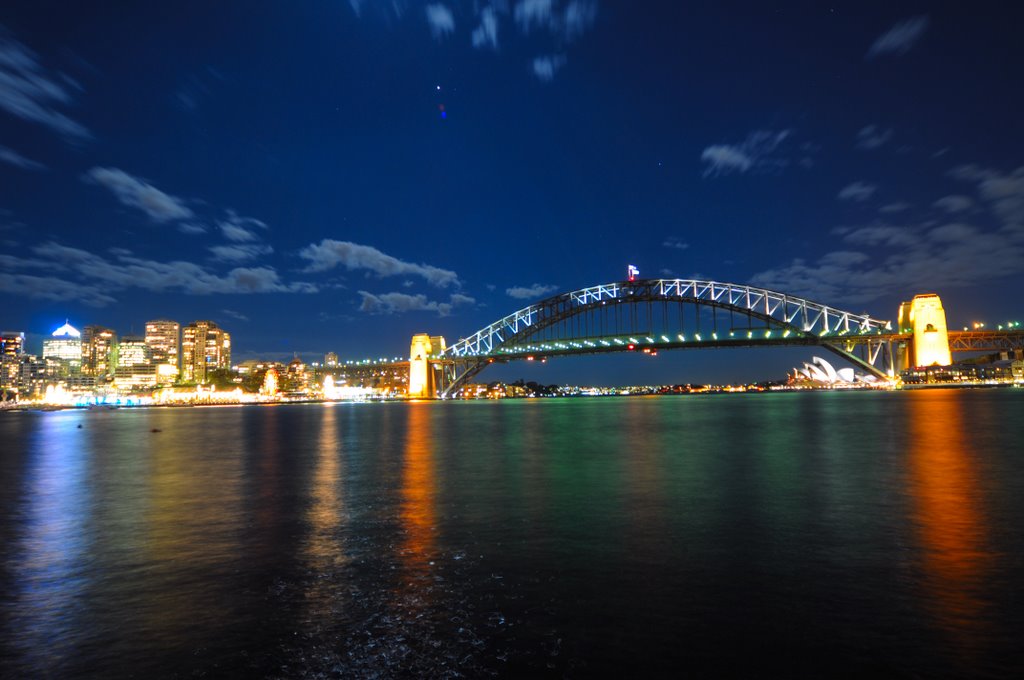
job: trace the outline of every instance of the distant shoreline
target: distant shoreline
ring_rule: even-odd
[[[765,390],[747,390],[743,391],[722,389],[688,392],[659,392],[615,394],[576,394],[572,395],[504,397],[499,399],[427,399],[406,397],[350,400],[304,399],[284,401],[209,403],[93,405],[56,405],[0,404],[0,413],[7,412],[101,411],[132,410],[147,408],[166,409],[217,407],[284,406],[289,405],[324,404],[404,403],[419,402],[473,402],[595,398],[634,397],[686,397],[712,395],[799,393],[869,391],[883,392],[949,389],[963,390],[968,389],[999,389],[1024,387],[1015,383],[971,383],[967,384],[945,383],[941,384],[906,384],[894,389],[859,389],[809,388]]]

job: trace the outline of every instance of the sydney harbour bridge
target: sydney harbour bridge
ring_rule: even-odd
[[[900,306],[898,321],[878,319],[776,291],[738,284],[698,279],[631,279],[593,286],[554,295],[509,314],[448,346],[440,336],[414,335],[409,360],[409,395],[428,398],[451,396],[491,364],[518,361],[542,361],[551,357],[618,352],[641,352],[649,354],[678,349],[778,346],[815,346],[839,356],[867,374],[892,381],[903,368],[949,363],[950,353],[1024,349],[1024,330],[1017,328],[994,331],[948,331],[938,296],[922,295]]]

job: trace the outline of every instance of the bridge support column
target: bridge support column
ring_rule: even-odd
[[[912,301],[901,303],[899,310],[899,330],[903,333],[912,333],[913,337],[901,355],[900,369],[938,365],[947,366],[952,363],[945,313],[939,296],[935,294],[916,295]]]
[[[409,392],[408,396],[412,398],[433,398],[437,396],[436,376],[432,366],[431,357],[439,355],[445,350],[445,341],[443,336],[430,336],[426,334],[415,334],[411,342],[409,368],[410,372],[408,386]]]

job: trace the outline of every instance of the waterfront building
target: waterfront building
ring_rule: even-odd
[[[41,396],[45,391],[48,377],[47,364],[40,356],[25,354],[19,357],[19,372],[17,386],[20,398],[27,398]]]
[[[56,378],[65,378],[79,375],[81,371],[82,351],[81,333],[68,323],[64,325],[54,331],[51,336],[43,341],[43,359],[47,366],[50,375]]]
[[[25,353],[25,336],[24,332],[3,331],[0,335],[0,356],[7,356],[16,357]]]
[[[0,336],[0,389],[13,389],[17,387],[20,370],[20,358],[24,354],[25,334],[21,332],[4,331]]]
[[[302,360],[297,355],[289,362],[284,376],[279,376],[280,382],[280,387],[282,391],[292,393],[304,393],[309,389],[310,373]]]
[[[182,329],[181,337],[182,379],[187,382],[206,383],[209,371],[231,368],[231,349],[230,334],[222,329],[213,321],[201,320],[187,325]]]
[[[157,368],[151,360],[151,350],[144,337],[138,336],[125,336],[119,344],[114,381],[115,386],[119,389],[142,387],[155,387],[158,381]]]
[[[115,331],[105,327],[94,325],[85,326],[81,335],[81,368],[82,374],[101,381],[113,374],[116,363],[117,335]]]
[[[145,341],[150,351],[151,362],[155,365],[158,381],[162,384],[170,384],[177,380],[180,369],[180,326],[178,322],[164,319],[147,321],[145,325]]]

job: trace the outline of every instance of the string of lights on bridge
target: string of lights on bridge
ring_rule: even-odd
[[[1021,322],[1010,321],[1003,324],[998,324],[997,329],[1001,331],[1003,330],[1007,330],[1021,327]],[[973,330],[980,330],[986,328],[986,324],[983,322],[974,322],[970,329],[968,326],[964,326],[962,330],[967,331],[973,328]]]

